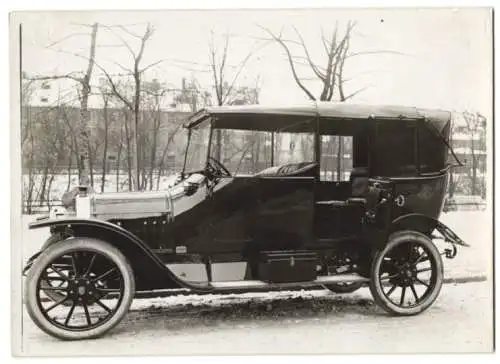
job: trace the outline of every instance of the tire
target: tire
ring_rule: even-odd
[[[65,340],[78,340],[95,338],[101,336],[116,326],[126,315],[135,293],[135,282],[132,268],[123,254],[116,248],[105,242],[96,239],[86,238],[71,238],[48,247],[36,260],[28,272],[26,279],[25,292],[25,299],[27,311],[31,318],[38,327],[49,335]],[[49,268],[54,269],[52,264],[63,256],[74,258],[75,275],[63,273],[59,279],[65,281],[66,286],[62,288],[56,288],[65,300],[71,300],[71,307],[63,305],[61,301],[44,303],[40,295],[44,290],[45,279]],[[101,300],[111,292],[117,292],[116,304],[111,310],[109,301],[104,304]],[[85,321],[86,325],[75,326],[74,321],[78,318],[77,311],[80,307],[84,311],[81,315],[81,321]],[[83,266],[82,261],[75,260],[77,256],[83,256],[84,253],[90,257],[88,267]],[[49,311],[57,307],[65,311],[63,315],[51,317],[54,311],[49,315]],[[98,314],[97,309],[104,311],[104,316]],[[57,320],[63,317],[64,323]],[[92,305],[92,310],[87,309]]]
[[[390,236],[387,244],[383,249],[376,253],[372,263],[370,282],[370,291],[376,303],[390,314],[401,316],[410,316],[418,314],[429,308],[439,295],[443,281],[443,265],[440,253],[436,247],[428,237],[421,233],[407,230],[394,233]],[[399,302],[392,299],[399,287],[401,291]],[[421,273],[430,272],[430,277],[424,278]],[[385,290],[383,282],[387,282],[390,288]],[[412,295],[414,303],[410,301]],[[421,265],[428,262],[425,267]],[[419,295],[419,290],[424,293]]]
[[[44,251],[45,250],[50,246],[61,240],[60,236],[55,235],[51,235],[42,246],[40,250],[40,251]],[[54,302],[57,302],[62,299],[63,295],[55,291],[45,290],[44,289],[44,294],[50,299]],[[72,302],[68,301],[66,301],[62,303],[63,305],[67,306],[72,304]],[[43,280],[41,281],[45,283],[48,285],[50,284],[47,281]]]
[[[329,290],[335,293],[352,293],[359,289],[363,286],[363,282],[354,282],[352,283],[343,283],[345,284],[339,283],[334,283],[326,285],[325,287]]]

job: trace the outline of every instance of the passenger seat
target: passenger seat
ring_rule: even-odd
[[[356,197],[360,197],[364,196],[367,190],[368,186],[369,175],[367,167],[355,167],[351,172],[350,178],[351,186],[351,196]]]

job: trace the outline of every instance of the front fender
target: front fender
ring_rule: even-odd
[[[164,266],[162,262],[147,246],[144,242],[135,235],[115,224],[102,220],[90,218],[86,219],[74,217],[69,218],[47,219],[33,222],[28,225],[29,229],[33,229],[46,227],[50,227],[52,233],[67,230],[71,231],[73,236],[82,236],[98,238],[102,238],[101,234],[107,235],[112,234],[123,239],[120,240],[131,243],[139,249],[156,265],[163,268]]]
[[[460,238],[447,226],[436,219],[433,218],[426,215],[415,213],[411,213],[399,217],[392,221],[390,231],[394,232],[402,230],[414,230],[422,233],[432,238],[432,233],[436,230],[440,233],[445,241],[452,244],[468,247],[470,246]]]
[[[136,277],[137,290],[165,289],[176,288],[185,288],[199,290],[204,288],[185,283],[172,273],[159,258],[143,241],[133,234],[118,225],[105,221],[91,218],[85,219],[74,217],[69,218],[47,219],[30,223],[28,229],[33,229],[46,227],[50,227],[52,234],[63,233],[63,236],[85,237],[94,238],[105,241],[119,249],[126,257],[129,261]],[[38,253],[30,259],[32,261],[41,253]]]

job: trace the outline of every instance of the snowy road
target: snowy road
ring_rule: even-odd
[[[418,316],[403,318],[390,317],[374,305],[367,288],[350,295],[336,295],[326,291],[257,293],[226,295],[185,296],[135,300],[128,316],[113,332],[97,340],[78,342],[64,342],[54,339],[40,331],[23,311],[23,354],[28,355],[134,355],[162,354],[167,355],[224,354],[369,353],[447,352],[487,352],[492,350],[492,287],[490,282],[444,285],[440,297],[428,311]]]
[[[487,282],[444,285],[440,296],[430,310],[419,316],[407,318],[388,317],[374,305],[367,288],[350,295],[335,295],[325,291],[266,293],[252,293],[237,295],[185,296],[135,300],[127,318],[109,334],[98,340],[79,342],[61,342],[45,334],[36,327],[23,309],[22,355],[69,355],[228,354],[360,353],[435,352],[475,352],[492,351],[492,314],[491,215],[483,212],[444,213],[442,220],[473,246],[460,250],[456,260],[445,260],[445,278],[487,278]],[[35,230],[22,230],[22,260],[24,261],[39,248],[48,233],[47,229]]]

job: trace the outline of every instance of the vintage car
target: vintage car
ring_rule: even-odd
[[[193,114],[186,125],[188,137],[183,170],[174,186],[165,190],[109,193],[95,193],[83,186],[65,211],[56,211],[30,225],[30,229],[50,227],[51,236],[25,266],[25,304],[31,319],[46,333],[62,339],[84,339],[100,336],[118,324],[125,316],[137,291],[183,288],[195,293],[304,288],[327,288],[335,292],[351,292],[367,284],[377,304],[393,315],[416,315],[429,308],[439,294],[443,281],[442,255],[452,259],[457,253],[456,245],[467,246],[455,233],[438,221],[443,205],[449,173],[449,154],[450,112],[394,106],[380,106],[314,102],[290,107],[236,106],[209,108]]]

